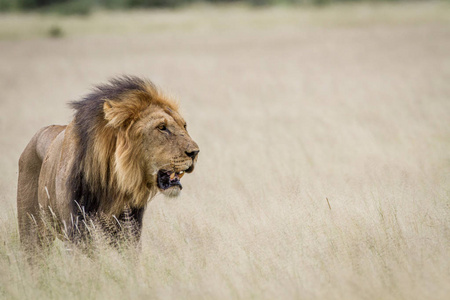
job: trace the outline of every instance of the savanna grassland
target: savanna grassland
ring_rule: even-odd
[[[439,2],[420,3],[338,5],[319,7],[279,7],[251,9],[243,6],[219,7],[197,7],[174,10],[115,12],[100,11],[86,17],[25,14],[0,15],[0,203],[0,299],[449,299],[450,288],[450,5]],[[183,177],[183,194],[177,199],[154,198],[149,204],[145,219],[141,253],[137,258],[131,250],[119,252],[98,244],[97,255],[88,256],[57,241],[44,259],[32,267],[26,263],[19,245],[15,200],[18,157],[36,130],[48,124],[67,124],[73,115],[66,102],[81,98],[94,85],[121,73],[148,77],[178,98],[191,135],[199,144],[201,151],[196,171]],[[54,27],[60,28],[59,38],[48,37]]]

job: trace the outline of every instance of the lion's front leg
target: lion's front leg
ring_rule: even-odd
[[[122,214],[120,215],[119,220],[122,224],[122,229],[125,239],[135,244],[139,244],[140,239],[142,230],[143,220],[143,216],[145,211],[145,207],[140,209],[132,208],[126,206]]]
[[[108,240],[112,245],[120,247],[128,247],[130,246],[135,247],[139,247],[143,221],[143,216],[145,211],[145,207],[138,209],[127,206],[123,211],[118,217],[114,216],[108,217],[104,216],[104,215],[100,217],[100,222],[103,230]]]

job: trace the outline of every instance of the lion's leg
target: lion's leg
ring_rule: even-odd
[[[43,214],[39,206],[38,196],[39,178],[42,164],[46,151],[54,138],[60,131],[64,129],[64,126],[48,126],[38,131],[31,140],[21,155],[19,162],[19,170],[17,194],[17,203],[19,231],[21,243],[27,251],[32,250],[38,245],[48,244],[51,238],[46,227],[46,223],[43,218]]]
[[[143,219],[144,214],[145,210],[145,206],[144,208],[136,209],[137,208],[131,209],[131,213],[129,218],[130,220],[130,237],[135,245],[139,245],[142,231]]]
[[[32,139],[27,146],[19,159],[19,170],[17,196],[18,221],[19,227],[20,238],[22,245],[28,250],[38,244],[38,232],[37,234],[38,225],[41,221],[38,200],[38,184],[40,171],[42,163],[42,159],[37,155],[37,140],[44,129],[41,129]]]
[[[134,208],[126,207],[121,215],[110,225],[114,226],[108,226],[104,227],[105,231],[108,233],[110,238],[113,245],[123,245],[129,247],[129,246],[139,248],[140,246],[140,239],[142,230],[143,218],[146,207],[138,209]],[[117,224],[118,221],[120,225]]]

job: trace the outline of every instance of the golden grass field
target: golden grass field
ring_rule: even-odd
[[[296,8],[283,7],[250,9],[243,6],[219,7],[196,7],[172,11],[97,12],[88,17],[67,17],[28,15],[0,15],[0,202],[0,299],[449,299],[450,288],[450,5],[439,2],[422,3],[344,5]],[[175,200],[158,196],[149,203],[145,219],[140,257],[126,251],[120,252],[100,246],[94,258],[67,249],[63,243],[56,242],[46,259],[33,267],[27,264],[19,246],[15,198],[18,157],[33,134],[41,127],[51,124],[66,124],[73,118],[67,102],[81,98],[93,85],[119,74],[146,76],[178,98],[191,135],[199,144],[201,151],[196,171],[184,177],[182,195]],[[47,28],[60,25],[65,35],[57,40],[46,37]]]

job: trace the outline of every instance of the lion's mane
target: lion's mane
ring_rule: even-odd
[[[83,207],[87,215],[100,211],[110,214],[120,213],[127,204],[136,207],[143,207],[149,197],[157,193],[156,185],[148,183],[148,179],[139,165],[140,161],[135,158],[140,156],[142,150],[138,143],[131,141],[132,136],[136,136],[139,132],[130,132],[140,130],[132,126],[140,117],[141,113],[151,104],[169,108],[175,111],[178,109],[175,102],[162,94],[151,82],[135,77],[123,77],[112,80],[109,84],[97,86],[93,92],[80,101],[72,102],[71,106],[76,110],[74,124],[79,146],[76,160],[67,183],[70,192],[73,205],[73,212],[78,210],[76,206]],[[109,123],[106,119],[104,109],[105,101],[114,104],[121,113],[115,115]]]

